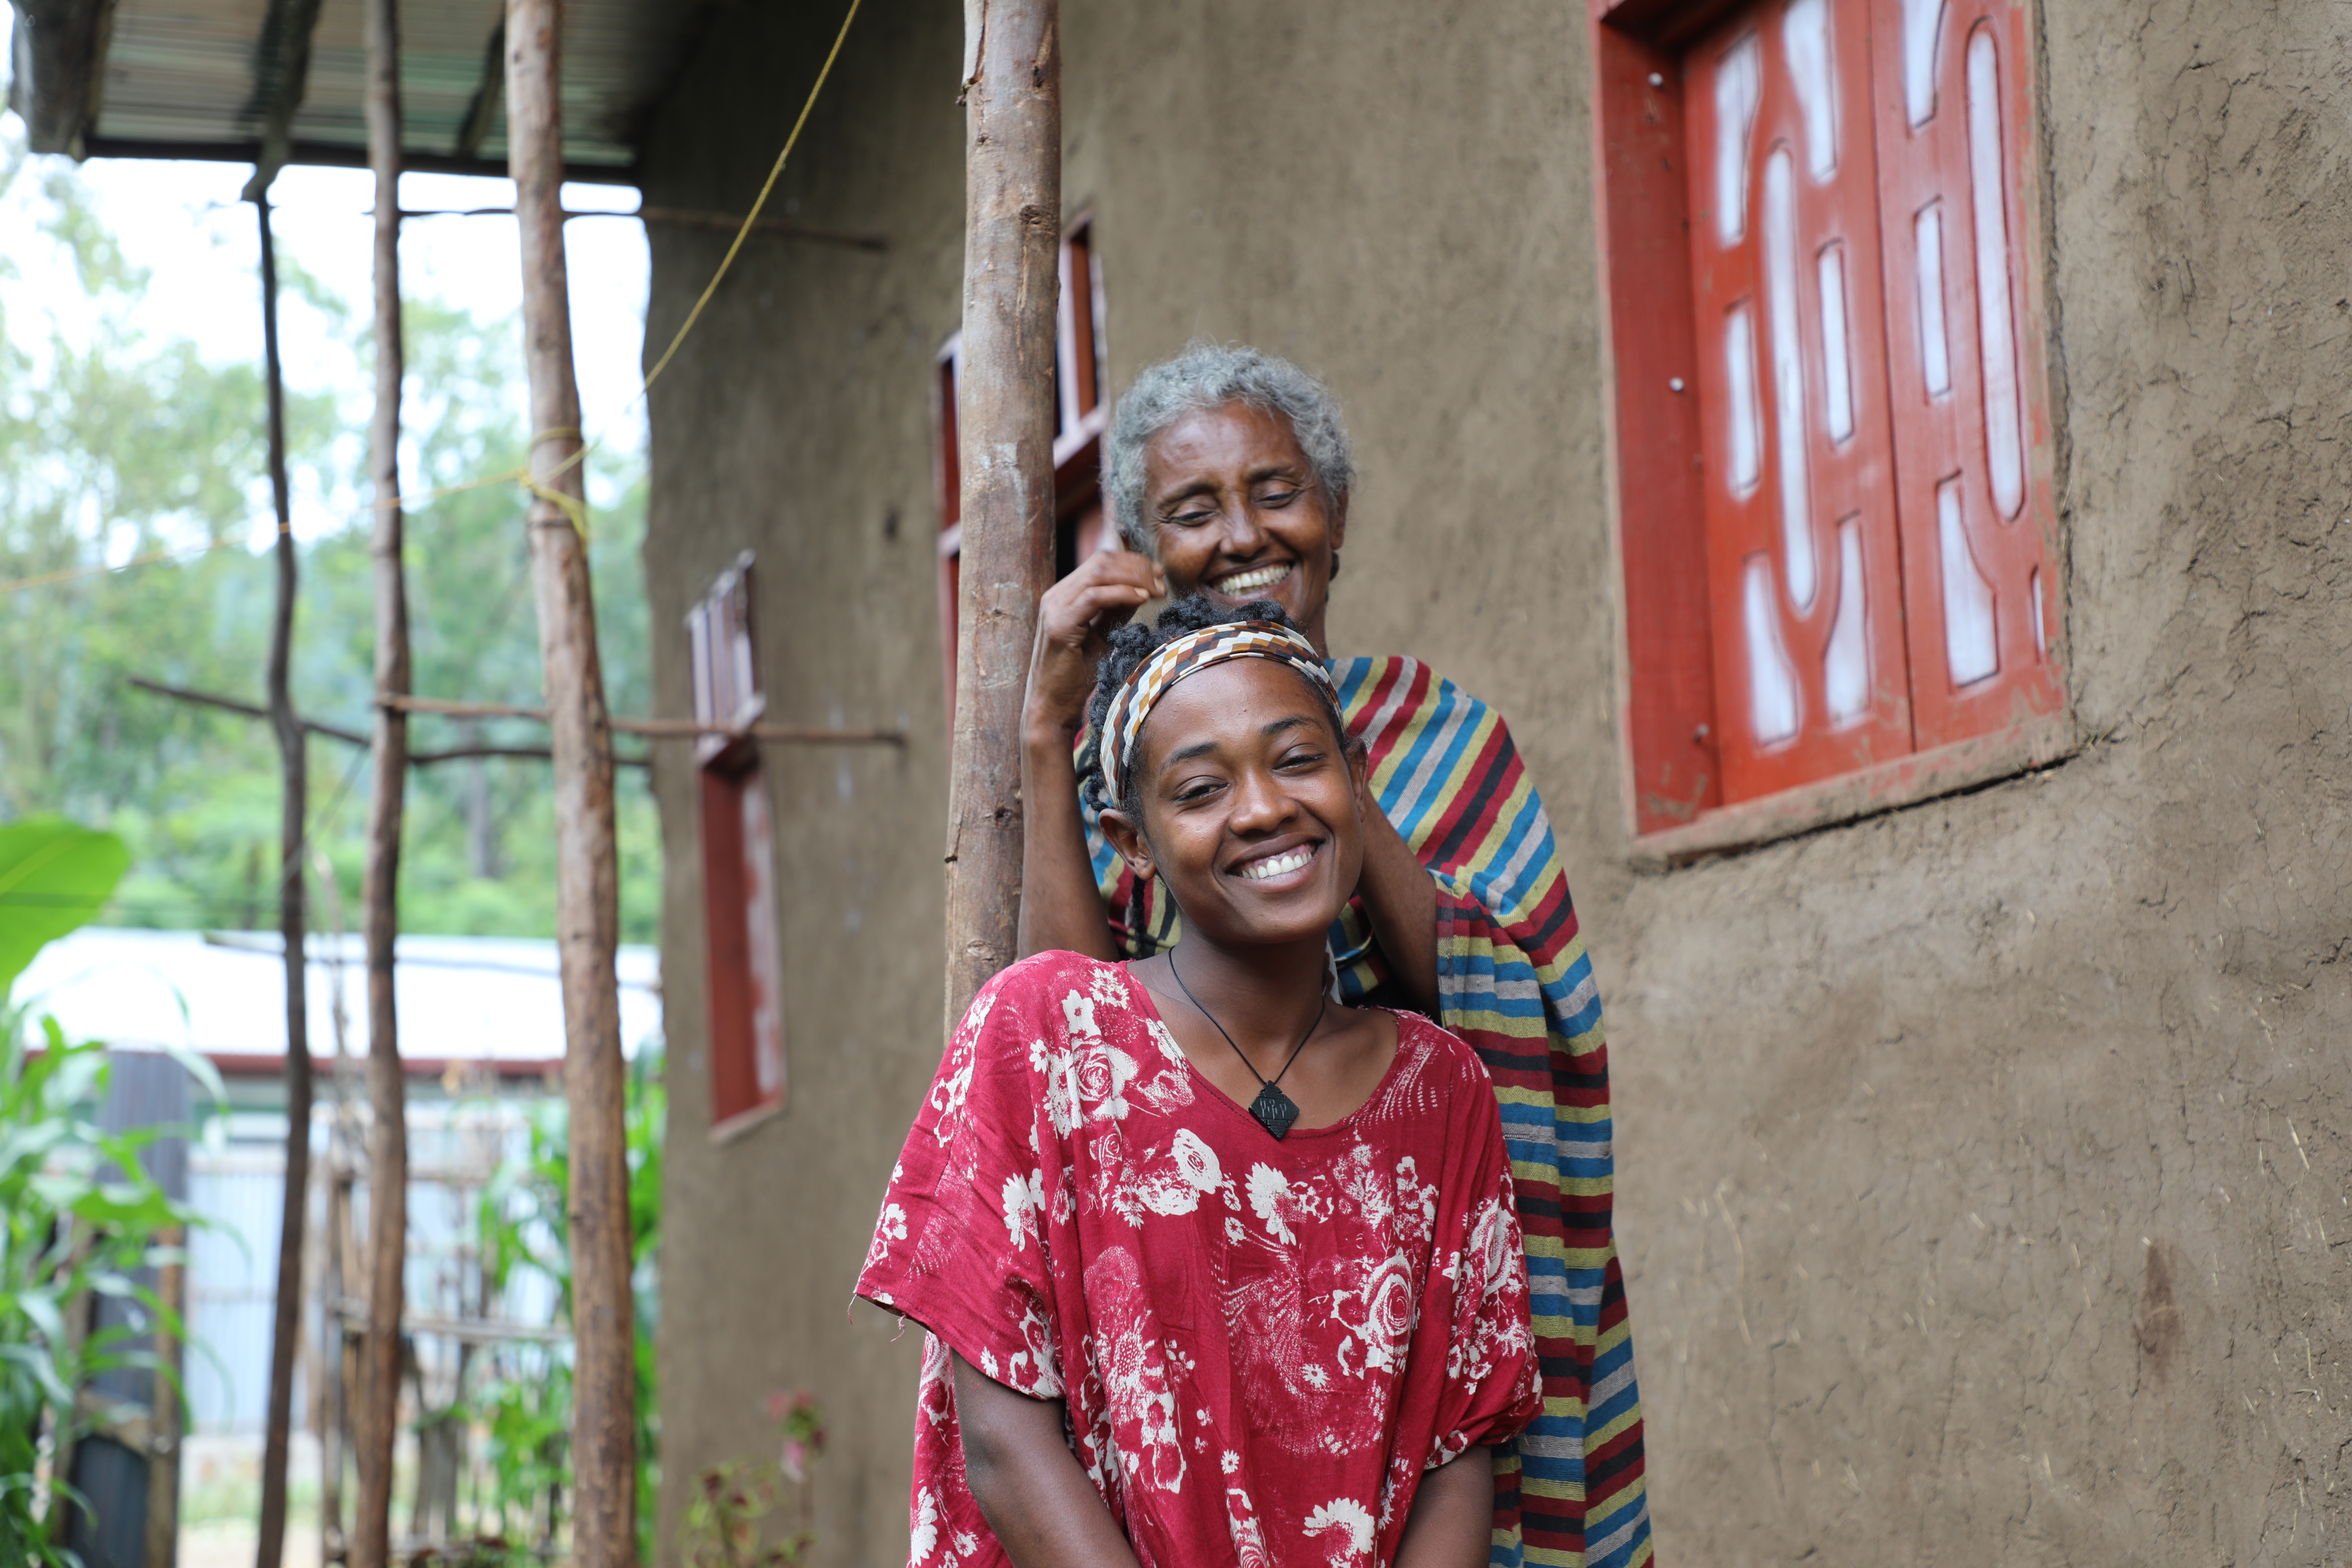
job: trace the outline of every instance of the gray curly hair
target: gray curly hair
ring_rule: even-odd
[[[1196,339],[1178,354],[1145,368],[1119,400],[1104,445],[1105,491],[1113,520],[1127,548],[1157,560],[1156,533],[1144,515],[1145,451],[1151,440],[1185,416],[1236,402],[1285,417],[1333,508],[1344,505],[1355,477],[1351,447],[1336,398],[1326,385],[1288,361],[1245,345],[1228,347]]]

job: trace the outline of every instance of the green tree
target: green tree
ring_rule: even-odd
[[[255,364],[209,364],[185,341],[151,342],[125,323],[146,278],[126,264],[71,170],[54,163],[38,176],[43,234],[70,253],[79,284],[102,324],[86,343],[47,327],[0,270],[0,580],[10,584],[0,617],[0,817],[61,807],[114,829],[131,845],[134,868],[105,918],[124,925],[267,927],[275,921],[277,765],[268,727],[130,688],[131,675],[258,702],[273,589],[271,563],[249,543],[268,539],[262,385]],[[404,484],[416,494],[407,554],[418,689],[430,695],[533,704],[541,694],[520,489],[507,482],[465,488],[520,466],[526,422],[517,322],[486,322],[429,299],[407,307]],[[404,930],[478,934],[551,935],[555,860],[547,763],[497,758],[417,770],[410,795],[401,894]],[[364,732],[372,691],[372,587],[354,401],[315,393],[289,396],[289,447],[299,494],[362,498],[339,524],[305,543],[295,668],[296,703],[308,716]],[[615,503],[593,516],[592,552],[606,670],[616,712],[647,710],[646,621],[635,562],[646,514],[642,460],[628,448],[593,455],[594,490]],[[312,741],[312,837],[356,910],[366,757],[334,742]],[[625,940],[652,941],[658,911],[658,833],[643,772],[624,770],[619,784]],[[413,725],[417,748],[545,744],[541,725],[419,717]],[[288,296],[352,347],[362,370],[370,348],[350,311],[279,247]],[[0,143],[0,193],[35,174],[16,142]],[[176,557],[115,573],[95,568],[158,556]]]

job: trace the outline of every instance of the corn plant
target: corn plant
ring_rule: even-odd
[[[180,1260],[180,1251],[159,1242],[194,1222],[193,1212],[171,1200],[142,1167],[139,1155],[164,1129],[103,1132],[93,1118],[108,1087],[109,1058],[101,1044],[68,1041],[54,1018],[33,1019],[25,1006],[0,1010],[0,1565],[35,1562],[71,1568],[75,1559],[58,1542],[69,1507],[88,1507],[63,1475],[49,1474],[46,1508],[39,1478],[89,1426],[77,1396],[100,1373],[141,1366],[178,1384],[174,1368],[136,1342],[152,1330],[185,1342],[184,1325],[136,1272]],[[127,862],[119,841],[54,817],[0,827],[0,996],[45,943],[85,922],[109,898]],[[125,1298],[137,1304],[129,1322],[83,1331],[95,1296]],[[209,1064],[191,1063],[219,1092]]]
[[[521,1525],[549,1552],[562,1529],[572,1479],[570,1447],[572,1380],[570,1348],[510,1345],[492,1352],[460,1399],[466,1414],[483,1425],[488,1485],[483,1505],[496,1514],[502,1537]],[[521,1270],[541,1273],[554,1287],[558,1321],[570,1321],[572,1281],[568,1219],[569,1146],[565,1108],[560,1100],[541,1108],[531,1119],[526,1151],[501,1166],[484,1193],[478,1216],[478,1239],[489,1289],[501,1294]],[[625,1105],[635,1307],[635,1354],[640,1557],[649,1563],[659,1469],[654,1350],[658,1295],[657,1262],[666,1103],[658,1055],[646,1052],[631,1064]]]

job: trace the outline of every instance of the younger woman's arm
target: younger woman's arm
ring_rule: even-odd
[[[1062,1402],[1030,1398],[989,1379],[957,1355],[953,1362],[954,1390],[970,1490],[1015,1568],[1136,1568],[1134,1552],[1065,1440]],[[1485,1563],[1485,1536],[1481,1532],[1478,1563]]]
[[[1473,1447],[1452,1461],[1423,1476],[1410,1511],[1393,1568],[1484,1568],[1488,1562],[1494,1508],[1494,1483],[1491,1453],[1486,1447]]]

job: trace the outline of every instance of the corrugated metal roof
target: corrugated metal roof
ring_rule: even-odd
[[[47,945],[16,983],[14,1001],[56,1016],[68,1036],[125,1047],[181,1046],[216,1057],[278,1057],[286,1051],[284,964],[275,933],[207,933],[87,927]],[[551,940],[403,935],[396,942],[395,995],[404,1056],[439,1060],[561,1060],[566,1048],[555,943]],[[622,945],[616,955],[623,1046],[629,1054],[661,1033],[658,952],[649,946]],[[309,1047],[321,1058],[333,1053],[335,938],[313,935],[306,948]],[[357,936],[346,936],[340,946],[348,1036],[354,1055],[366,1050],[364,951]]]
[[[271,0],[116,0],[99,63],[96,116],[85,120],[72,111],[88,67],[69,53],[60,64],[20,47],[13,99],[24,109],[36,98],[52,117],[33,123],[79,122],[81,150],[91,155],[207,156],[242,162],[257,150],[266,112],[264,35]],[[569,0],[563,9],[562,74],[566,164],[624,174],[633,163],[638,134],[698,30],[709,0]],[[405,0],[401,8],[404,142],[414,166],[504,173],[506,128],[501,111],[474,157],[461,157],[460,132],[485,79],[502,88],[492,40],[504,15],[501,0]],[[363,162],[364,0],[322,0],[312,37],[306,94],[290,127],[296,162]],[[40,12],[73,10],[78,0],[17,0],[20,27],[42,31]]]

